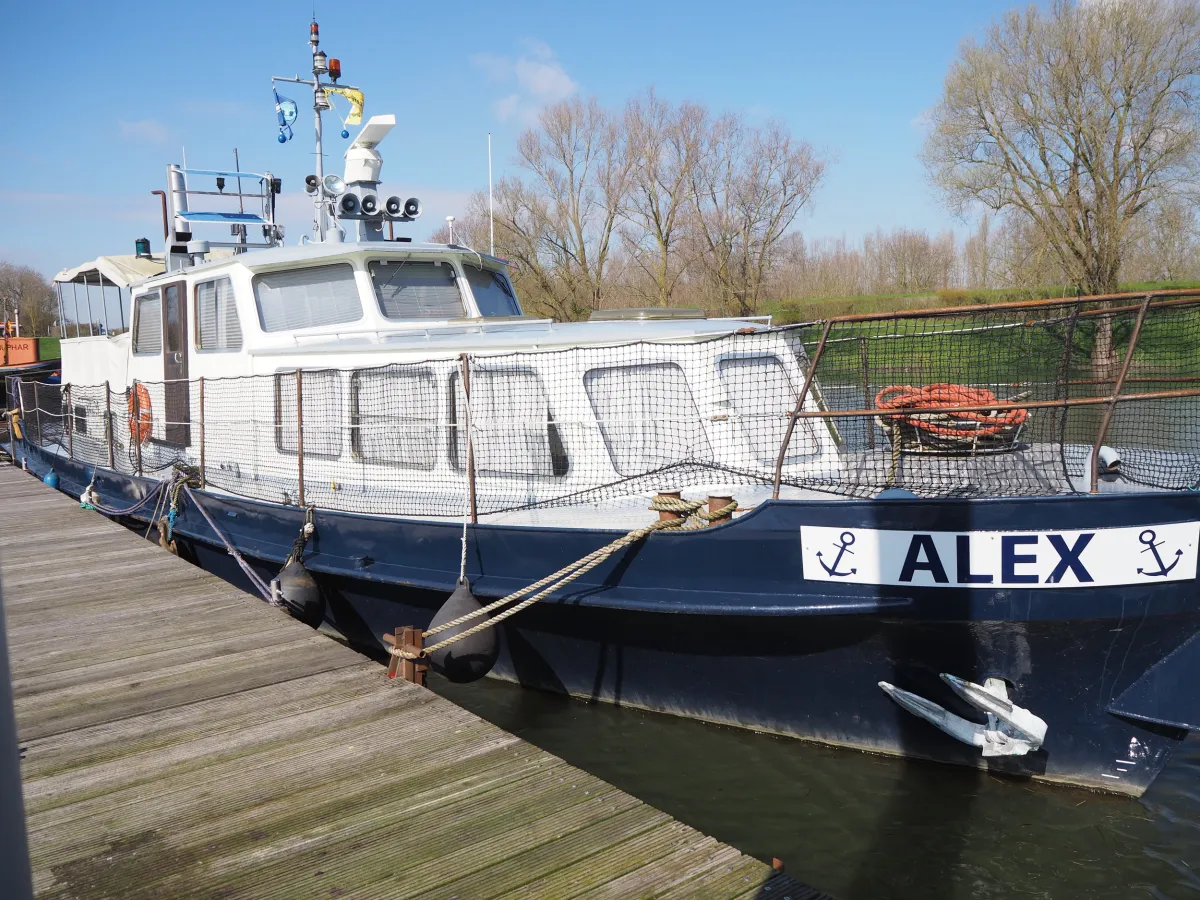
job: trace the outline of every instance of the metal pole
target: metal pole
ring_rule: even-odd
[[[797,421],[801,413],[805,398],[808,394],[815,375],[816,369],[823,352],[834,320],[830,319],[826,321],[817,346],[807,368],[804,381],[782,441],[775,467],[772,499],[778,499],[781,487],[783,462]]]
[[[62,389],[60,396],[60,403],[63,408],[64,423],[67,434],[68,448],[68,458],[73,460],[73,427],[74,421],[73,409],[71,401],[71,387],[68,385]]]
[[[108,453],[108,468],[115,471],[114,433],[111,406],[111,396],[110,383],[106,379],[105,386],[105,428]]]
[[[206,451],[205,440],[206,436],[205,427],[205,380],[202,375],[198,380],[199,384],[199,462],[200,486],[203,490],[206,486]]]
[[[492,156],[492,137],[489,131],[488,136],[488,177],[489,191],[488,195],[489,201],[489,226],[490,248],[490,255],[495,256],[494,231],[493,187]]]
[[[33,894],[23,802],[18,736],[15,718],[3,603],[0,595],[0,833],[5,836],[0,842],[0,872],[4,872],[5,894],[15,900],[31,900]]]
[[[868,404],[874,405],[870,393],[869,363],[866,342],[865,338],[860,338],[860,360],[862,371],[864,394],[864,406]],[[866,440],[868,449],[875,449],[874,421],[868,417],[865,421],[866,429]]]
[[[89,329],[89,337],[94,335],[92,324],[94,319],[90,296],[90,284],[87,279],[87,275],[86,271],[83,275],[85,288],[85,294],[89,317],[88,327]]]
[[[305,505],[304,468],[303,421],[303,402],[302,371],[297,369],[296,374],[297,437],[298,481],[299,481],[298,494],[299,505],[302,509]]]
[[[467,479],[469,516],[472,524],[476,524],[478,520],[477,515],[476,478],[471,422],[470,380],[469,369],[469,355],[464,353],[460,355],[464,394],[466,399],[466,462],[465,466]]]
[[[1099,463],[1099,454],[1103,441],[1107,434],[1115,409],[1117,401],[1122,391],[1140,335],[1141,328],[1153,295],[1147,294],[1140,306],[1130,338],[1125,356],[1092,448],[1090,480],[1090,494],[1098,493]]]

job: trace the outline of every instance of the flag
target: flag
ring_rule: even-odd
[[[293,137],[292,125],[298,117],[298,108],[296,102],[287,98],[281,98],[273,84],[272,88],[275,100],[275,107],[279,130],[279,139],[282,144]]]
[[[351,103],[351,111],[344,121],[344,125],[358,125],[362,123],[362,119],[365,99],[362,91],[352,88],[336,87],[326,87],[326,93],[335,93],[343,96]]]

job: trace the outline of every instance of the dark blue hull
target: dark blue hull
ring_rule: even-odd
[[[944,531],[1064,530],[1200,520],[1200,493],[1179,493],[1003,500],[772,502],[726,525],[687,534],[659,533],[597,567],[558,596],[525,610],[502,626],[502,652],[493,674],[523,685],[873,751],[967,765],[1137,795],[1152,782],[1195,720],[1195,686],[1178,676],[1200,660],[1200,605],[1195,580],[1111,587],[978,589],[903,587],[804,581],[799,526]],[[425,626],[452,588],[459,566],[459,524],[317,511],[317,533],[305,561],[326,592],[328,621],[354,643],[380,649],[380,635],[404,624]],[[921,695],[968,719],[982,718],[939,680],[943,671],[980,683],[989,676],[1007,680],[1014,700],[1049,723],[1044,746],[1027,756],[989,758],[902,709],[877,687],[881,680]],[[468,573],[479,597],[500,597],[590,552],[623,532],[481,525],[470,529]],[[204,494],[206,508],[234,543],[267,579],[279,571],[303,522],[298,508]],[[244,578],[204,520],[186,503],[174,527],[183,553],[205,568],[237,582]],[[157,482],[99,471],[94,484],[107,506],[127,506],[157,488]],[[93,471],[55,456],[62,490],[79,495]],[[1153,694],[1154,709],[1112,708],[1115,700],[1140,692]],[[46,471],[50,459],[30,446],[27,459],[34,472]]]

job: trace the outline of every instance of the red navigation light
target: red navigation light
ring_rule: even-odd
[[[340,62],[340,59],[336,58],[330,58],[327,63],[328,67],[328,77],[335,82],[340,78],[342,74]]]

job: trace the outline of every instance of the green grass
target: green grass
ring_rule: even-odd
[[[811,299],[786,299],[765,303],[763,312],[772,315],[775,324],[788,324],[823,319],[837,316],[976,305],[1075,296],[1075,289],[1061,286],[1048,286],[1030,289],[945,289],[933,293],[915,294],[889,294]],[[1120,284],[1119,290],[1123,292],[1200,288],[1200,281],[1172,281],[1168,282],[1145,282]]]
[[[42,337],[38,339],[39,345],[38,350],[39,356],[39,360],[44,361],[53,359],[57,359],[61,357],[60,342],[60,338],[54,337]]]

